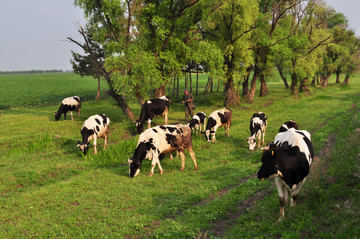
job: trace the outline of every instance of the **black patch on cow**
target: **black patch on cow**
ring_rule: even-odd
[[[250,128],[251,136],[253,135],[257,135],[255,134],[259,131],[261,131],[261,125],[257,123],[254,123],[254,125],[251,119],[250,124]]]
[[[176,130],[176,133],[179,134],[180,134],[180,132],[177,128]]]
[[[228,118],[223,114],[219,112],[218,111],[218,115],[222,124],[225,124],[228,120]]]
[[[100,130],[99,126],[97,124],[96,126],[96,132],[98,133]]]
[[[159,127],[163,130],[166,130],[166,127],[162,125]]]
[[[95,118],[96,123],[99,125],[101,125],[101,123],[99,119]]]
[[[193,118],[190,122],[189,127],[192,128],[196,126],[196,125],[200,123],[198,120]]]
[[[183,134],[183,132],[182,128],[178,129],[180,130],[181,134]]]
[[[99,114],[100,117],[102,117],[104,127],[108,122],[107,121],[107,116],[104,114]],[[99,124],[100,124],[100,123],[99,122]]]
[[[195,114],[199,117],[200,121],[200,123],[204,123],[204,121],[206,117],[207,116],[203,113],[202,112]]]
[[[167,129],[168,129],[170,133],[172,133],[176,131],[176,128],[174,127],[167,127]]]
[[[216,120],[214,118],[210,117],[209,118],[207,122],[206,130],[210,130],[216,126]]]
[[[281,177],[287,185],[291,188],[299,183],[309,174],[310,168],[309,164],[304,153],[300,151],[299,147],[295,146],[287,149],[282,148],[278,148],[264,152],[261,160],[262,164],[260,169],[258,172],[258,179],[267,178],[271,176],[271,175],[276,174],[278,169],[282,174],[283,176]]]
[[[94,134],[94,130],[93,129],[89,129],[85,127],[83,127],[81,131],[82,139],[82,144],[88,144],[88,138],[92,135]]]
[[[73,97],[73,99],[79,103],[80,103],[80,99],[77,97]]]
[[[155,129],[151,129],[156,133],[159,132]]]
[[[178,144],[176,136],[171,134],[166,134],[166,140],[169,145],[171,145],[171,147],[176,148],[178,147]]]
[[[286,128],[282,126],[280,128],[278,132],[281,133],[279,132],[284,132],[291,128],[293,128],[297,130],[299,129],[297,123],[295,121],[289,120],[291,121],[287,121],[282,125],[286,125],[288,127]]]
[[[165,158],[165,154],[161,153],[161,155],[160,153],[158,157],[160,161],[164,159]]]

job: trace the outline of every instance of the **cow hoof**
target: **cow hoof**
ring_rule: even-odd
[[[152,177],[153,175],[153,173],[149,173],[149,176]]]
[[[195,167],[195,170],[198,170],[198,167]]]
[[[184,168],[181,168],[180,171],[184,171]]]
[[[160,171],[160,175],[163,175],[163,171]]]

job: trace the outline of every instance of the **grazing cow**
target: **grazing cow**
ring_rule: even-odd
[[[157,126],[146,130],[140,134],[138,142],[137,147],[132,158],[128,160],[129,164],[129,176],[134,177],[138,175],[140,171],[141,164],[143,159],[146,158],[152,161],[151,166],[151,170],[149,176],[153,176],[155,166],[158,165],[161,174],[164,173],[159,161],[165,157],[165,154],[177,151],[180,153],[181,161],[181,171],[183,171],[185,167],[185,158],[184,149],[187,149],[193,161],[195,166],[195,170],[199,169],[198,168],[196,161],[191,139],[191,128],[187,125],[178,124],[176,125],[167,125]]]
[[[192,119],[189,124],[190,128],[198,134],[200,131],[201,133],[201,125],[203,125],[203,130],[205,130],[206,124],[206,114],[203,112],[198,112]]]
[[[169,106],[171,103],[171,99],[167,96],[163,96],[161,97],[147,100],[142,106],[141,111],[139,118],[139,119],[134,122],[136,126],[137,132],[139,135],[142,132],[145,121],[147,121],[149,129],[151,126],[151,122],[155,115],[156,116],[165,117],[165,125],[169,124],[168,123],[168,116]]]
[[[262,141],[261,143],[264,144],[265,133],[267,126],[267,116],[263,113],[264,112],[254,113],[250,121],[250,128],[251,136],[247,138],[247,140],[249,144],[249,150],[252,151],[256,146],[256,137],[258,140],[258,148],[260,148],[260,146],[261,134],[262,136]]]
[[[263,155],[261,159],[262,163],[260,170],[258,172],[258,178],[262,180],[266,178],[275,178],[275,182],[278,190],[280,207],[279,218],[279,222],[284,216],[284,208],[288,201],[288,193],[291,197],[290,204],[292,207],[296,202],[297,196],[309,173],[313,158],[314,153],[311,141],[310,135],[311,134],[304,130],[297,130],[292,128],[287,131],[278,133],[275,138],[275,143],[270,145],[264,149]]]
[[[278,132],[281,133],[279,132],[284,132],[290,129],[291,128],[293,128],[297,130],[299,129],[297,123],[295,121],[291,120],[287,121],[280,127],[280,128]]]
[[[55,120],[58,121],[61,117],[62,114],[64,114],[64,120],[66,120],[66,114],[69,110],[70,112],[72,121],[73,119],[73,111],[77,111],[78,117],[79,119],[80,115],[81,103],[80,97],[76,96],[71,96],[73,97],[70,97],[63,99],[58,111],[55,112]]]
[[[108,137],[108,128],[110,123],[110,119],[104,114],[99,114],[91,116],[84,122],[84,123],[81,130],[82,138],[82,142],[78,141],[77,148],[78,146],[85,156],[88,150],[90,150],[88,146],[91,140],[94,140],[93,144],[94,146],[94,154],[97,154],[96,143],[97,145],[97,138],[99,138],[103,137],[105,140],[104,145],[104,149],[106,149]]]
[[[207,140],[207,142],[215,142],[216,138],[215,137],[216,130],[220,127],[225,127],[225,136],[226,134],[228,138],[229,136],[229,131],[231,123],[232,112],[231,109],[227,108],[223,108],[223,109],[212,112],[209,116],[205,132],[205,136]]]

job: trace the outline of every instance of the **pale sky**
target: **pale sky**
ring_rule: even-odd
[[[68,37],[81,40],[81,36],[78,34],[76,26],[85,24],[83,13],[80,9],[73,6],[73,0],[0,0],[0,71],[33,70],[49,70],[53,69],[62,70],[72,70],[70,62],[71,56],[71,50],[80,51],[79,47],[65,40]],[[360,0],[324,0],[337,11],[342,13],[348,18],[350,27],[355,29],[357,36],[360,36]]]

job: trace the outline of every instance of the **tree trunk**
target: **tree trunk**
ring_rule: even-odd
[[[343,85],[349,85],[349,75],[346,75],[346,76],[342,84]]]
[[[100,76],[97,77],[98,81],[97,95],[97,101],[99,101],[100,91]]]
[[[190,69],[189,76],[189,80],[190,88],[189,92],[192,93],[192,76],[191,71]]]
[[[340,72],[338,71],[336,71],[336,83],[338,84],[342,83],[340,81]]]
[[[167,95],[166,94],[166,84],[163,85],[159,88],[155,90],[155,97],[157,98],[163,96]]]
[[[110,91],[103,91],[106,93],[110,95],[115,100],[122,111],[128,119],[133,120],[135,117],[134,113],[132,112],[127,103],[124,96],[116,94],[113,90],[108,90]]]
[[[177,76],[177,84],[176,97],[177,101],[179,98],[179,76]]]
[[[185,74],[185,89],[188,89],[188,76],[186,71]]]
[[[217,88],[217,92],[219,92],[220,86],[220,81],[219,78],[217,82],[218,82]]]
[[[323,88],[324,87],[327,87],[329,79],[331,75],[331,73],[328,73],[324,79],[322,83]]]
[[[145,102],[145,99],[144,98],[141,94],[139,88],[139,86],[135,86],[134,90],[135,94],[135,97],[136,95],[138,101],[141,107]]]
[[[210,83],[210,93],[213,93],[213,84],[214,82],[213,77]]]
[[[284,83],[285,89],[289,89],[289,85],[285,76],[283,73],[283,71],[282,67],[277,66],[278,71],[280,76],[282,79]]]
[[[308,94],[310,94],[309,83],[307,82],[309,82],[308,78],[306,78],[302,80],[300,86],[300,92],[304,92]]]
[[[295,73],[292,73],[291,76],[291,93],[294,95],[298,95],[298,90],[297,77]]]
[[[323,84],[325,80],[325,76],[326,75],[322,74],[320,76],[320,83],[319,81],[318,85],[323,85]]]
[[[234,83],[232,78],[230,78],[226,83],[226,97],[224,105],[227,107],[231,106],[235,106],[239,105],[240,101],[239,94],[236,94],[236,90],[234,86]]]
[[[260,90],[260,95],[258,96],[263,97],[267,96],[265,95],[268,94],[268,90],[265,79],[265,75],[263,74],[261,74],[260,77],[260,81],[261,85]]]
[[[203,93],[208,93],[209,90],[211,86],[213,79],[210,77],[208,77],[208,80]]]
[[[197,72],[196,85],[196,95],[198,95],[198,86],[199,76],[199,72],[197,68]]]
[[[173,89],[172,96],[175,97],[176,85],[176,77],[177,79],[176,75],[174,75],[174,79],[172,80],[174,80],[173,85]]]
[[[257,66],[255,66],[254,72],[251,82],[251,86],[250,91],[247,98],[246,98],[248,102],[253,102],[255,95],[256,87],[256,83],[257,79],[259,76],[259,70]]]

